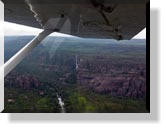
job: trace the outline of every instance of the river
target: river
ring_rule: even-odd
[[[58,102],[61,108],[61,113],[65,113],[65,111],[64,102],[62,100],[61,95],[60,97],[57,93]]]

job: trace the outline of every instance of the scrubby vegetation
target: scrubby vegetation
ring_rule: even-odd
[[[61,112],[61,108],[58,100],[57,95],[61,96],[64,103],[65,111],[69,113],[84,113],[88,112],[93,113],[100,112],[98,113],[135,112],[147,112],[146,109],[146,50],[145,41],[140,40],[120,43],[110,40],[110,43],[96,40],[92,42],[80,41],[72,41],[68,39],[62,42],[54,40],[54,37],[50,37],[35,49],[34,49],[32,53],[21,62],[9,75],[5,77],[5,108],[4,112]],[[25,36],[21,37],[6,37],[5,40],[5,62],[30,40],[34,37],[31,36]]]

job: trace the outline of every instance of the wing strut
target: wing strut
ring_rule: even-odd
[[[55,23],[55,19],[49,19],[47,23],[45,25],[44,30],[40,33],[25,46],[18,52],[12,57],[4,64],[4,77],[14,68],[31,52],[33,48],[34,48],[39,44],[40,44],[43,39],[44,39],[49,35],[54,32],[60,32],[61,29],[66,21],[67,18],[66,17],[58,19],[58,23],[56,25]]]
[[[31,41],[18,52],[4,64],[4,76],[6,76],[14,67],[15,69],[15,66],[21,62],[32,50],[34,48],[45,38],[54,31],[50,30],[45,30],[42,32],[38,34],[40,35],[38,35]]]

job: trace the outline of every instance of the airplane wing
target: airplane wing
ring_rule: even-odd
[[[11,58],[4,64],[4,74],[5,76],[18,64],[22,61],[24,57],[46,37],[50,34],[54,32],[59,32],[73,35],[82,37],[99,38],[110,38],[119,40],[130,39],[133,37],[146,27],[146,5],[149,0],[3,0],[5,7],[5,21],[7,21],[43,29],[43,31],[38,35]]]
[[[59,32],[73,35],[82,37],[95,38],[110,38],[119,40],[130,39],[143,30],[146,26],[146,5],[150,0],[0,0],[0,4],[2,4],[1,1],[4,3],[5,21],[11,22],[15,23],[43,29],[43,32],[40,33],[11,58],[4,64],[4,77],[28,55],[32,50],[34,48],[44,39],[50,34],[54,32]]]
[[[141,31],[146,27],[146,3],[150,0],[3,0],[5,7],[5,21],[12,22],[33,27],[47,29],[51,29],[53,28],[57,31],[64,33],[82,37],[95,38],[111,38],[119,40],[127,39],[131,39],[133,37]],[[63,25],[58,25],[58,21],[63,18]],[[59,29],[58,26],[62,26]],[[58,28],[54,28],[55,26]]]

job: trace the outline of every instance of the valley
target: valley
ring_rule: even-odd
[[[5,78],[5,108],[4,112],[53,112],[58,113],[62,112],[71,113],[114,113],[147,112],[146,107],[146,40],[135,40],[120,42],[112,40],[97,40],[88,39],[90,40],[66,39],[58,40],[54,37],[48,37],[45,41],[36,48],[9,74]],[[13,37],[5,37],[5,62],[29,41],[34,37],[32,36]]]

